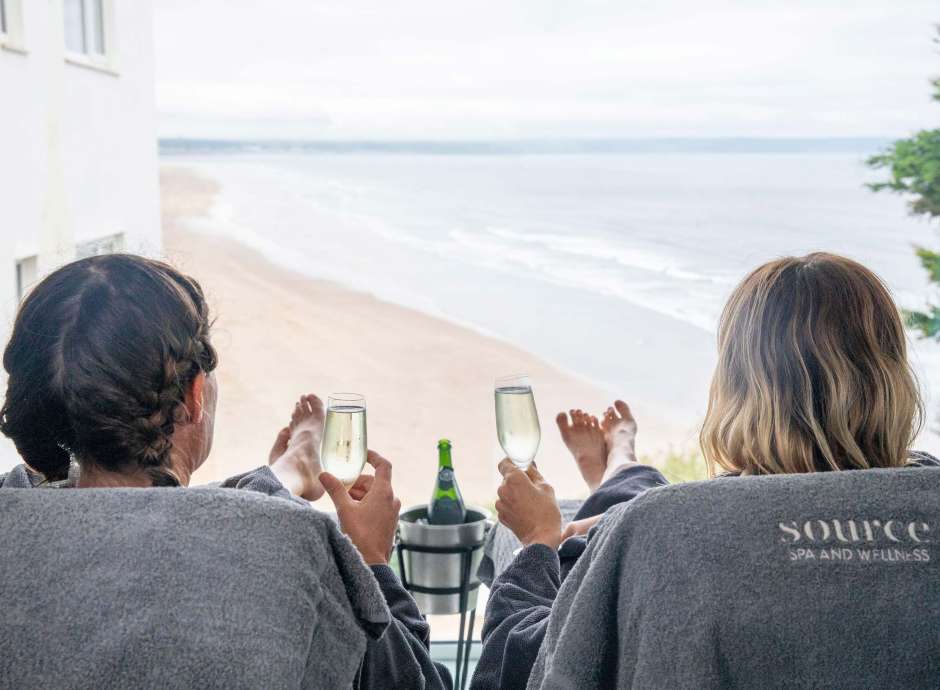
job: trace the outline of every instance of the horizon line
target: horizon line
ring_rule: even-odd
[[[210,152],[214,153],[239,152],[380,153],[454,154],[552,154],[603,153],[798,153],[802,152],[871,153],[890,144],[892,137],[859,136],[853,137],[780,137],[727,136],[723,137],[652,137],[636,138],[616,137],[466,139],[314,139],[165,137],[158,138],[160,153],[175,153]]]

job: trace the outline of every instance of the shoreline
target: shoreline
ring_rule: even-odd
[[[445,436],[453,441],[458,480],[468,503],[491,506],[499,480],[495,465],[501,455],[496,438],[492,406],[492,381],[508,372],[526,371],[534,380],[542,428],[542,445],[537,459],[543,473],[565,497],[582,497],[588,492],[555,427],[554,413],[569,406],[602,411],[611,401],[610,395],[582,378],[562,370],[507,342],[444,319],[282,268],[253,249],[221,235],[192,229],[207,218],[220,185],[185,168],[161,164],[161,197],[166,258],[201,282],[216,320],[213,337],[220,352],[220,398],[213,452],[195,477],[197,483],[216,481],[264,464],[276,432],[287,423],[295,398],[312,391],[324,398],[334,390],[355,389],[367,396],[370,445],[395,463],[395,488],[405,506],[426,502],[436,469],[436,441]],[[640,415],[639,454],[652,457],[675,446],[674,428]]]
[[[569,282],[563,270],[555,277],[544,266],[534,273],[504,269],[499,246],[488,247],[460,231],[466,211],[457,203],[452,215],[432,203],[426,223],[413,210],[423,202],[407,189],[402,190],[410,210],[403,215],[402,204],[392,197],[388,218],[376,204],[343,206],[347,192],[357,201],[363,193],[341,168],[336,174],[342,182],[335,187],[307,171],[306,160],[296,162],[301,167],[270,165],[271,156],[236,157],[229,159],[193,158],[168,161],[219,183],[219,194],[206,215],[189,220],[186,227],[197,232],[227,237],[257,252],[276,265],[318,281],[325,281],[434,317],[527,352],[585,385],[605,392],[608,399],[598,412],[617,397],[624,397],[638,412],[641,428],[661,430],[645,438],[656,442],[642,453],[652,455],[696,445],[698,426],[705,413],[710,376],[715,364],[715,334],[695,325],[688,319],[640,299],[625,299],[619,291],[607,292]],[[571,259],[575,277],[586,269],[576,250]],[[634,276],[641,289],[659,280],[655,271],[651,277]],[[519,260],[511,246],[504,261]],[[533,261],[540,261],[542,249],[536,247]]]

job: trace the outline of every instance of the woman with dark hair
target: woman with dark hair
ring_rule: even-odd
[[[8,377],[6,398],[0,416],[0,430],[14,442],[25,463],[0,478],[0,489],[43,487],[187,487],[194,471],[205,461],[211,449],[217,392],[214,370],[219,360],[210,340],[211,319],[200,285],[167,264],[131,255],[118,254],[88,258],[66,265],[48,276],[31,291],[20,308],[3,361]],[[324,417],[323,403],[314,395],[305,395],[296,403],[289,425],[278,433],[266,466],[223,482],[222,487],[253,490],[281,498],[319,499],[327,488],[338,507],[340,525],[372,569],[395,619],[380,641],[370,641],[359,675],[360,688],[421,679],[422,687],[448,687],[447,672],[432,664],[428,652],[429,629],[414,602],[387,565],[400,505],[390,488],[391,463],[370,451],[369,463],[376,467],[376,478],[364,475],[348,492],[337,479],[321,471],[318,452]]]
[[[20,308],[3,360],[8,376],[6,397],[0,415],[0,428],[15,444],[26,465],[14,471],[5,484],[26,472],[49,483],[68,481],[77,486],[185,486],[211,450],[217,390],[213,374],[218,358],[209,338],[210,321],[206,302],[199,284],[165,264],[127,255],[111,255],[74,262],[50,275],[32,291]],[[313,396],[304,396],[297,404],[290,425],[279,434],[270,461],[272,470],[291,493],[312,500],[323,494],[317,478],[316,431],[322,418],[322,404]]]
[[[718,359],[699,442],[711,476],[773,475],[938,465],[936,457],[910,450],[923,420],[923,404],[907,355],[906,337],[899,311],[882,281],[870,270],[848,258],[816,252],[804,257],[787,257],[759,266],[736,287],[725,307],[718,328]],[[576,409],[557,418],[561,433],[592,493],[572,522],[564,530],[553,490],[534,466],[524,473],[505,460],[499,466],[504,478],[496,505],[500,520],[517,536],[525,547],[493,584],[483,632],[484,648],[471,686],[480,689],[525,687],[540,649],[558,591],[595,533],[591,531],[609,507],[628,502],[648,489],[669,484],[657,469],[637,462],[634,447],[637,425],[627,404],[619,400],[599,419]]]

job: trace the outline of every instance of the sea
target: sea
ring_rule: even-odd
[[[733,287],[749,270],[775,257],[825,250],[857,258],[881,275],[900,304],[914,309],[936,298],[914,254],[915,245],[936,245],[936,227],[910,216],[904,198],[871,192],[865,185],[884,175],[865,166],[865,160],[889,143],[878,139],[790,140],[687,140],[564,142],[223,142],[172,140],[160,142],[163,163],[185,166],[218,182],[222,188],[211,216],[196,223],[198,230],[223,234],[251,247],[287,268],[339,283],[509,341],[619,397],[642,397],[683,421],[701,418],[714,357],[716,324],[723,305]],[[931,385],[940,375],[940,344],[912,338],[915,365],[935,416]]]

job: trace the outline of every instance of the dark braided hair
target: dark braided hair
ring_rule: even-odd
[[[125,253],[80,259],[57,270],[35,287],[21,305],[2,363],[8,375],[7,396],[0,412],[0,430],[13,441],[26,464],[50,480],[66,478],[73,455],[80,463],[115,472],[144,470],[156,486],[172,486],[180,484],[169,464],[175,423],[182,420],[186,390],[200,372],[211,373],[218,361],[209,339],[210,321],[206,302],[199,284],[166,264]]]

